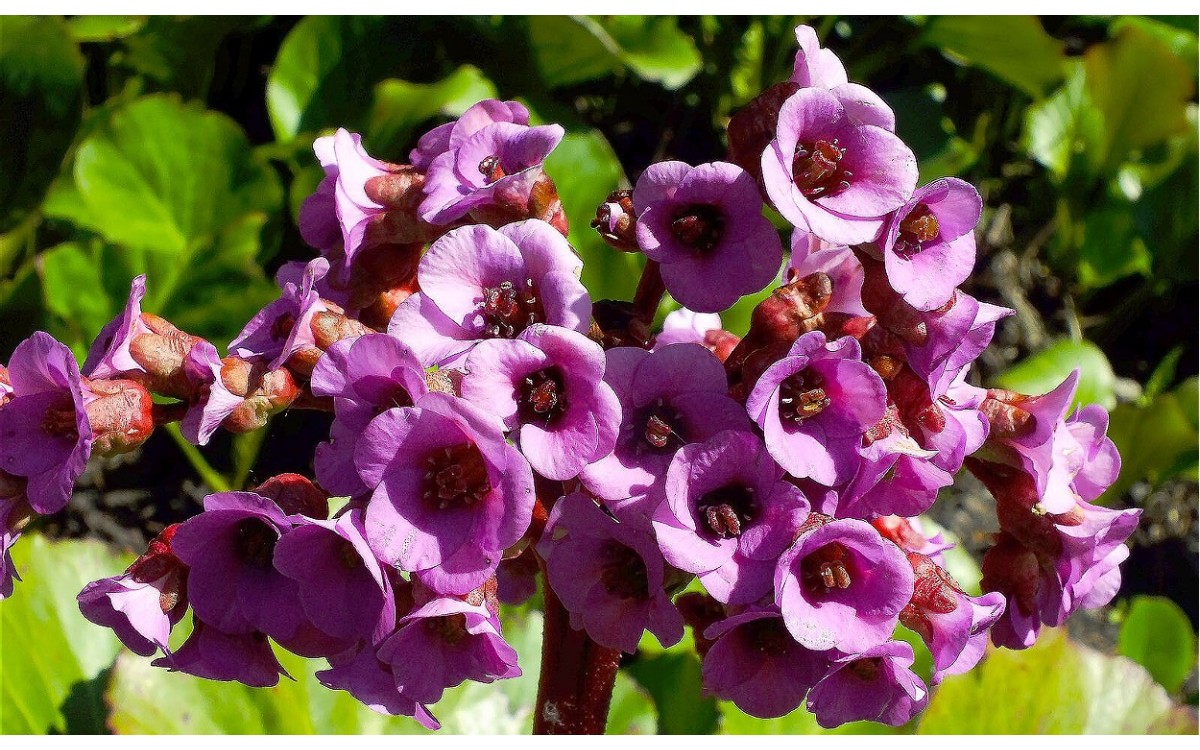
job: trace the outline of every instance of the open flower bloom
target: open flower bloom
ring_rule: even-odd
[[[141,319],[141,305],[146,289],[146,275],[139,275],[132,280],[129,296],[121,314],[108,323],[97,336],[90,349],[82,370],[88,378],[110,378],[134,371],[144,372],[144,368],[133,359],[129,348],[137,336],[151,331]]]
[[[806,706],[816,717],[819,724],[827,729],[852,721],[869,720],[895,726],[904,725],[924,708],[928,700],[928,691],[922,681],[911,670],[914,657],[912,646],[902,641],[890,641],[860,653],[847,655],[834,661],[829,672],[809,693]]]
[[[758,718],[776,718],[789,713],[803,703],[806,694],[830,669],[828,653],[809,650],[796,642],[786,628],[778,611],[759,607],[752,607],[709,626],[704,632],[704,638],[713,642],[703,659],[702,676],[705,689],[722,699],[731,700],[743,711]]]
[[[492,576],[505,550],[517,542],[529,526],[534,500],[533,476],[528,463],[518,450],[505,442],[500,420],[466,401],[440,393],[428,393],[413,406],[388,410],[373,419],[360,438],[354,461],[365,484],[376,487],[367,506],[366,527],[369,543],[379,559],[402,570],[415,572],[423,584],[442,594],[466,594]]]
[[[0,409],[0,472],[25,479],[25,495],[30,507],[39,514],[53,514],[66,506],[77,478],[83,473],[92,450],[93,436],[85,405],[85,395],[79,367],[71,351],[45,332],[37,332],[16,346],[8,365],[8,378],[13,393]]]
[[[608,350],[605,380],[613,389],[621,405],[623,418],[613,452],[585,468],[580,475],[581,482],[625,522],[649,527],[650,515],[656,507],[667,470],[676,451],[687,443],[706,440],[724,429],[750,430],[750,424],[741,406],[727,395],[728,386],[722,364],[710,351],[696,344],[672,344],[651,352],[631,347],[620,347]]]
[[[529,326],[539,323],[559,326],[586,334],[591,316],[591,299],[579,279],[583,264],[562,235],[540,219],[505,225],[499,231],[479,224],[452,230],[433,244],[420,261],[418,272],[420,290],[398,306],[387,331],[409,345],[425,365],[449,364],[479,341],[494,338],[515,338]]]
[[[574,478],[588,464],[604,457],[613,450],[621,420],[621,407],[611,387],[603,381],[606,360],[602,348],[586,336],[566,328],[534,324],[513,340],[496,339],[481,342],[469,353],[461,386],[462,397],[504,420],[506,429],[517,431],[518,444],[533,469],[546,478],[563,481]]]
[[[237,681],[251,687],[272,687],[278,684],[280,674],[287,674],[273,652],[268,638],[263,632],[229,633],[206,623],[196,616],[193,620],[193,630],[179,650],[155,659],[153,665],[207,679],[221,681]]]
[[[794,68],[791,80],[803,87],[831,88],[848,82],[847,75],[843,64],[833,51],[822,47],[814,29],[806,25],[800,25],[794,30],[798,46],[794,61]]]
[[[683,619],[664,589],[665,567],[652,533],[617,521],[607,515],[584,493],[574,493],[558,500],[551,512],[537,549],[546,564],[547,582],[569,612],[572,627],[585,630],[591,639],[606,647],[634,653],[644,630],[649,630],[665,646],[673,645],[683,637]]]
[[[866,317],[872,314],[863,307],[862,292],[865,274],[862,264],[848,246],[830,244],[800,229],[795,229],[791,238],[791,254],[784,281],[788,283],[815,273],[826,273],[832,282],[832,293],[824,311]]]
[[[321,684],[332,690],[344,690],[373,711],[386,715],[412,717],[426,729],[437,730],[441,725],[425,705],[417,702],[397,687],[390,665],[380,660],[375,647],[369,645],[354,653],[352,657],[332,663],[331,668],[315,673]]]
[[[958,178],[942,178],[918,189],[909,201],[897,210],[890,218],[881,239],[885,267],[891,285],[912,306],[921,311],[934,310],[950,300],[956,288],[970,276],[975,260],[974,229],[981,215],[982,201],[974,187]]]
[[[329,271],[329,263],[323,258],[315,258],[307,264],[302,282],[299,286],[289,282],[284,283],[282,296],[269,304],[253,317],[230,344],[229,352],[243,359],[268,362],[270,369],[280,368],[293,354],[315,346],[312,325],[313,316],[330,309],[314,287]]]
[[[873,241],[881,232],[887,215],[904,205],[912,197],[917,181],[917,163],[910,149],[896,136],[878,125],[866,124],[851,116],[838,95],[819,88],[804,88],[789,97],[780,108],[777,135],[762,154],[761,164],[765,189],[776,209],[797,227],[830,242],[849,245]]]
[[[455,121],[439,125],[419,138],[417,147],[410,152],[410,163],[420,170],[427,170],[438,156],[458,148],[475,133],[494,123],[509,123],[526,127],[529,123],[529,110],[518,102],[487,99],[478,102],[470,107]]]
[[[886,406],[886,389],[880,376],[861,359],[861,348],[856,340],[848,336],[829,343],[822,332],[814,331],[800,336],[786,356],[770,366],[757,381],[747,400],[747,409],[751,417],[764,431],[767,449],[783,468],[797,478],[811,478],[828,487],[850,480],[861,459],[859,448],[867,431],[883,417]]]
[[[663,281],[671,295],[683,305],[698,312],[717,312],[728,308],[742,296],[759,291],[777,275],[782,262],[782,248],[777,231],[762,213],[762,201],[753,177],[736,165],[719,161],[694,167],[675,160],[651,165],[639,179],[632,195],[637,215],[637,241],[648,259],[660,263]]]
[[[384,410],[410,406],[428,391],[425,372],[417,356],[403,343],[389,334],[372,334],[336,342],[319,359],[311,377],[310,388],[315,395],[333,398],[336,417],[330,429],[330,440],[316,446],[314,468],[322,487],[336,495],[359,496],[373,489],[364,484],[357,471],[354,461],[355,448],[362,433],[373,418]]]
[[[399,691],[422,703],[436,703],[445,690],[468,680],[484,683],[520,676],[516,652],[501,636],[498,619],[481,604],[472,604],[459,598],[448,597],[435,599],[417,608],[398,622],[397,631],[381,644],[377,652],[380,660],[389,664]]]
[[[321,250],[333,250],[340,239],[345,266],[349,267],[363,243],[364,236],[370,219],[384,212],[385,207],[368,197],[365,186],[369,179],[388,174],[389,165],[368,155],[361,144],[361,135],[339,128],[335,135],[318,138],[313,147],[326,175],[313,195],[306,199],[300,210],[299,223],[301,235],[308,244]]]
[[[655,516],[654,528],[665,559],[676,568],[698,575],[709,594],[722,603],[749,604],[772,592],[775,563],[793,539],[808,513],[808,502],[798,488],[783,480],[783,471],[768,454],[760,438],[749,432],[725,431],[704,442],[684,446],[676,454],[667,472],[666,497]]]
[[[852,519],[835,520],[812,513],[801,534],[780,559],[775,574],[775,595],[788,629],[799,643],[814,650],[836,649],[846,653],[863,651],[882,643],[890,637],[899,619],[899,612],[910,602],[914,588],[914,573],[903,552],[865,522]]]

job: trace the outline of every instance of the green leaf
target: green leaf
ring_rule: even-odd
[[[701,664],[694,653],[677,650],[660,652],[652,656],[644,654],[625,669],[653,697],[659,717],[658,733],[663,734],[708,734],[716,729],[719,717],[715,700],[704,693],[701,683]]]
[[[278,140],[289,141],[301,133],[333,127],[346,127],[361,131],[373,106],[366,94],[376,83],[401,70],[409,69],[413,61],[429,51],[420,41],[422,20],[358,16],[349,17],[310,16],[301,20],[285,38],[267,80],[267,106],[272,125]]]
[[[1034,646],[1024,651],[992,650],[981,665],[967,674],[948,677],[936,692],[918,726],[919,734],[1076,734],[1107,733],[1137,734],[1162,731],[1195,732],[1195,719],[1180,721],[1179,710],[1166,693],[1141,666],[1123,657],[1108,656],[1068,640],[1062,630],[1045,630]]]
[[[551,88],[570,85],[602,77],[627,67],[641,79],[660,83],[667,89],[676,89],[691,81],[703,63],[692,39],[679,30],[675,18],[666,16],[617,16],[598,18],[583,16],[534,16],[529,19],[530,41],[542,80]]]
[[[615,683],[606,728],[606,734],[632,734],[647,735],[656,733],[658,724],[657,715],[652,698],[634,679],[624,672],[618,672]]]
[[[278,294],[259,265],[268,231],[268,218],[279,214],[284,196],[274,171],[255,158],[244,133],[227,117],[159,94],[138,99],[118,108],[82,142],[76,154],[72,180],[59,185],[46,204],[46,212],[95,232],[112,244],[94,257],[96,277],[110,283],[109,294],[123,303],[131,276],[145,272],[151,277],[144,309],[163,315],[185,330],[213,340],[219,347],[229,340],[255,311]]]
[[[1196,422],[1196,378],[1192,377],[1173,391],[1161,394],[1145,405],[1122,404],[1112,411],[1108,434],[1120,452],[1122,463],[1120,476],[1101,498],[1101,502],[1110,502],[1121,495],[1137,481],[1148,480],[1152,486],[1184,470],[1195,467],[1197,445],[1200,440]]]
[[[81,361],[91,340],[114,315],[117,306],[107,293],[99,275],[100,269],[96,255],[78,243],[65,243],[45,251],[39,258],[38,266],[42,281],[43,303],[48,311],[59,317],[65,329],[59,339],[72,345]]]
[[[1058,385],[1075,369],[1080,369],[1080,379],[1074,402],[1076,406],[1097,403],[1111,410],[1116,402],[1113,390],[1115,375],[1109,362],[1102,350],[1091,342],[1065,339],[1052,344],[1045,349],[1019,362],[1006,371],[996,376],[995,381],[998,386],[1030,395],[1038,395],[1048,392]]]
[[[38,734],[70,731],[88,733],[104,732],[104,708],[97,690],[103,673],[112,663],[121,645],[110,631],[91,624],[81,616],[75,597],[88,581],[119,574],[132,560],[132,556],[115,554],[97,541],[49,541],[37,533],[21,538],[12,550],[14,565],[21,577],[12,596],[0,604],[0,662],[4,673],[0,683],[0,734]]]
[[[730,702],[721,701],[719,705],[721,716],[720,734],[730,735],[892,735],[902,733],[899,729],[874,722],[861,721],[848,723],[831,730],[825,729],[818,724],[814,715],[808,712],[803,706],[782,717],[771,719],[759,719],[743,712]]]
[[[23,216],[37,206],[57,173],[79,126],[81,117],[84,59],[61,19],[50,17],[35,18],[7,16],[0,19],[0,145],[0,235],[20,222]]]
[[[1197,640],[1187,616],[1179,606],[1169,599],[1159,596],[1136,596],[1120,630],[1118,645],[1119,653],[1132,659],[1143,666],[1169,692],[1174,693],[1180,689],[1197,660]]]
[[[436,116],[456,117],[478,101],[496,97],[495,86],[474,66],[464,65],[438,82],[430,84],[418,84],[396,79],[384,80],[375,87],[373,103],[366,130],[365,141],[371,152],[400,159],[402,154],[406,157],[405,147],[415,144],[417,126]]]
[[[252,29],[260,20],[239,16],[152,16],[143,22],[145,27],[123,41],[126,48],[125,63],[153,82],[159,89],[178,93],[186,98],[202,99],[206,97],[215,72],[218,50],[227,37],[236,32]]]
[[[1130,204],[1110,200],[1091,208],[1087,213],[1083,222],[1082,238],[1079,247],[1079,281],[1086,288],[1096,288],[1108,285],[1126,276],[1134,274],[1150,275],[1152,271],[1152,258],[1145,242],[1137,231],[1134,213]]]
[[[65,21],[72,37],[78,42],[109,42],[127,37],[141,30],[147,22],[147,18],[143,16],[115,16],[85,15],[72,17]]]
[[[1105,156],[1105,141],[1103,115],[1093,102],[1089,92],[1086,69],[1081,63],[1072,63],[1067,82],[1050,97],[1029,107],[1025,115],[1023,143],[1029,155],[1049,170],[1056,181],[1061,183],[1070,174],[1079,173],[1094,177],[1103,164]]]
[[[952,60],[982,68],[1033,97],[1040,97],[1062,78],[1064,57],[1061,43],[1048,35],[1035,16],[941,16],[930,19],[922,37],[922,43],[939,49]]]

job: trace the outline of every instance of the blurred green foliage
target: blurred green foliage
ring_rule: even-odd
[[[1016,308],[981,367],[985,383],[1040,393],[1076,367],[1083,372],[1078,401],[1113,407],[1110,433],[1122,452],[1125,468],[1104,502],[1127,502],[1130,488],[1197,476],[1197,17],[644,18],[640,17],[270,18],[80,16],[69,19],[0,17],[0,358],[33,330],[47,329],[80,353],[123,303],[133,274],[149,274],[146,308],[222,346],[274,292],[270,274],[286,260],[312,257],[294,227],[299,205],[322,177],[310,143],[337,126],[361,132],[371,154],[401,162],[422,132],[485,97],[521,98],[541,121],[561,122],[568,136],[548,161],[571,222],[570,240],[585,259],[584,280],[596,298],[629,298],[640,272],[640,257],[612,252],[586,225],[610,189],[628,185],[655,159],[705,161],[720,157],[729,114],[791,72],[795,24],[809,22],[846,63],[851,77],[877,90],[897,111],[897,130],[920,158],[922,181],[955,174],[977,185],[986,200],[974,294]],[[311,663],[287,662],[296,680],[264,692],[167,675],[128,653],[113,663],[115,640],[79,619],[72,595],[86,579],[114,573],[126,563],[93,544],[51,544],[36,536],[17,546],[18,566],[29,578],[0,610],[3,663],[2,731],[305,731],[348,732],[413,731],[415,723],[378,718],[341,694],[315,689]],[[1195,731],[1169,701],[1196,654],[1192,626],[1157,599],[1136,599],[1126,615],[1120,650],[1143,666],[1050,637],[1027,653],[998,652],[976,673],[946,680],[920,724],[903,731]],[[767,723],[700,695],[698,662],[686,647],[645,651],[621,676],[610,726],[615,731],[813,732],[819,729],[802,711]],[[454,690],[436,711],[452,731],[526,730],[537,666],[538,614],[529,611],[511,620],[527,676],[503,685]],[[242,486],[254,467],[261,438],[227,442],[220,475],[197,450],[188,457],[211,485]],[[725,313],[726,327],[740,333],[758,296]],[[979,576],[964,554],[955,573]]]

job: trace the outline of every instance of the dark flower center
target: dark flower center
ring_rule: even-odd
[[[565,413],[567,407],[565,389],[562,375],[558,368],[551,367],[533,373],[525,378],[519,386],[520,399],[518,405],[519,417],[523,423],[542,422],[548,425],[555,421]]]
[[[479,171],[484,177],[487,184],[491,184],[508,175],[502,164],[501,158],[497,155],[489,155],[480,162],[478,166]]]
[[[601,581],[608,593],[622,599],[649,599],[648,575],[645,563],[637,551],[613,540],[602,549]]]
[[[837,139],[827,140],[820,139],[812,143],[801,143],[797,145],[793,158],[792,171],[794,182],[804,196],[808,198],[822,197],[834,194],[848,187],[853,173],[843,168],[841,163],[846,154],[846,149],[839,147]]]
[[[794,641],[786,629],[782,618],[770,617],[749,622],[744,626],[744,637],[751,648],[769,657],[776,657],[785,654]]]
[[[752,489],[741,484],[731,484],[703,495],[697,505],[697,510],[707,527],[717,538],[722,539],[740,536],[746,524],[754,520],[758,510]]]
[[[477,446],[471,443],[464,444],[440,450],[427,457],[425,463],[426,469],[424,495],[424,500],[440,510],[452,506],[470,506],[484,498],[492,489],[483,455]]]
[[[235,531],[236,536],[235,541],[236,549],[239,559],[250,566],[261,569],[267,569],[271,567],[273,558],[273,552],[279,537],[277,530],[259,517],[248,517],[238,522]]]
[[[841,590],[847,589],[852,584],[853,558],[847,549],[839,543],[834,542],[824,546],[805,557],[801,563],[801,581],[811,593],[821,595],[826,594],[836,589]]]
[[[831,401],[823,387],[824,383],[822,376],[816,372],[806,369],[792,375],[783,381],[780,386],[780,416],[783,421],[801,422],[819,414],[830,405]]]
[[[907,260],[923,251],[924,244],[936,240],[939,235],[939,224],[935,214],[925,204],[920,204],[910,212],[900,223],[898,240],[895,247],[896,253]]]
[[[342,539],[338,544],[337,555],[338,560],[343,567],[348,570],[355,570],[364,566],[364,562],[357,549],[349,540]]]
[[[277,339],[285,339],[290,334],[296,323],[296,317],[290,312],[286,312],[277,317],[273,323],[270,330],[272,338]]]
[[[528,278],[520,289],[514,282],[506,281],[497,286],[484,289],[480,312],[483,318],[484,326],[483,335],[489,338],[514,338],[530,325],[545,321],[545,313],[541,303],[537,296],[533,280]]]
[[[469,635],[467,628],[465,614],[455,614],[436,617],[426,619],[425,626],[429,631],[451,645],[457,645]]]
[[[665,403],[663,399],[658,399],[656,403],[643,413],[644,425],[642,436],[644,443],[656,451],[671,450],[687,442],[682,432],[683,419],[680,413]]]
[[[721,211],[715,206],[704,204],[691,204],[681,209],[676,215],[671,226],[672,235],[685,246],[702,251],[712,250],[720,240],[724,230],[725,219]]]
[[[64,395],[55,400],[45,411],[42,422],[42,428],[45,433],[53,437],[61,437],[75,440],[78,436],[77,416],[74,403],[70,397]]]
[[[847,665],[845,669],[851,674],[864,681],[872,681],[876,680],[882,667],[882,659],[879,657],[872,657],[863,659],[856,660]]]

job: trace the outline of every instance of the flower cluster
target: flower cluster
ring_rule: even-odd
[[[288,406],[329,412],[329,438],[314,452],[314,478],[283,474],[253,489],[209,495],[201,513],[164,531],[123,575],[90,583],[78,597],[84,615],[166,669],[257,686],[274,685],[283,671],[270,644],[329,663],[319,679],[378,710],[438,726],[428,707],[462,681],[488,682],[520,675],[516,653],[504,639],[499,603],[528,599],[543,573],[545,601],[601,650],[633,653],[647,630],[667,647],[693,627],[707,690],[758,717],[781,716],[804,704],[824,727],[864,719],[903,725],[925,706],[932,686],[977,664],[988,642],[1020,649],[1078,608],[1103,605],[1115,595],[1137,513],[1091,505],[1120,469],[1103,410],[1090,406],[1069,414],[1076,378],[1043,396],[983,389],[969,383],[970,368],[1009,311],[975,299],[959,288],[972,271],[982,201],[972,185],[949,177],[918,187],[916,159],[894,130],[895,116],[878,95],[848,80],[840,60],[801,25],[793,77],[763,92],[729,122],[729,162],[652,164],[631,188],[608,194],[591,225],[616,249],[647,256],[632,302],[592,301],[580,278],[582,262],[567,241],[567,218],[543,163],[564,135],[557,125],[531,126],[529,110],[517,102],[483,101],[422,137],[404,165],[372,158],[357,135],[340,130],[313,145],[326,177],[301,208],[300,233],[320,256],[279,271],[280,296],[251,320],[221,358],[214,346],[141,309],[146,279],[135,279],[126,308],[100,335],[81,370],[68,349],[40,332],[19,346],[0,373],[0,518],[4,525],[0,595],[10,595],[14,572],[6,554],[31,516],[61,510],[88,458],[133,450],[160,424],[178,420],[187,438],[203,445],[216,430],[251,431]],[[919,519],[965,465],[995,494],[999,533],[983,561],[982,595],[969,594],[943,567],[941,535],[926,535]],[[722,329],[718,312],[774,283],[743,336]],[[932,654],[933,672],[923,680],[899,626],[915,632]],[[779,233],[763,212],[767,205],[793,225],[787,261]],[[654,336],[654,316],[666,292],[682,305]],[[190,610],[190,635],[170,637]]]

